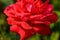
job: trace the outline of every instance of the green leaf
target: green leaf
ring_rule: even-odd
[[[1,0],[3,4],[4,3],[3,7],[4,5],[4,7],[8,5],[13,3],[13,0]]]
[[[58,40],[59,38],[59,32],[53,32],[53,33],[50,38],[50,40]]]

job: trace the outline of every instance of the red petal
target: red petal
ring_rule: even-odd
[[[26,31],[19,26],[15,25],[14,25],[10,27],[10,30],[19,34],[20,36],[20,40],[25,40],[30,37],[34,34],[33,30],[28,31],[27,29]]]
[[[10,30],[17,33],[19,31],[19,27],[16,25],[14,25],[10,27]]]
[[[52,5],[48,5],[47,10],[46,8],[45,15],[47,13],[51,13],[53,10],[53,6]]]
[[[4,12],[7,16],[14,17],[14,13],[15,13],[13,9],[13,5],[9,5],[4,11]]]
[[[39,27],[41,27],[39,31],[37,32],[40,34],[44,35],[48,35],[52,33],[52,32],[49,26],[43,26],[45,25],[41,26]]]
[[[7,17],[8,24],[12,25],[16,25],[17,24],[17,20],[16,22],[13,18],[9,17],[8,19]]]
[[[32,28],[30,25],[25,22],[21,22],[21,26],[25,29],[27,30],[31,30]]]
[[[51,15],[47,15],[44,19],[46,21],[48,21],[52,23],[56,22],[58,18],[56,14],[57,13],[51,13]]]

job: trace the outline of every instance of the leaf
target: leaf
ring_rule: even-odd
[[[53,32],[53,33],[50,38],[50,40],[58,40],[59,38],[59,32]]]
[[[4,7],[8,5],[13,3],[13,0],[1,0],[2,3],[4,3],[3,7],[4,5]]]

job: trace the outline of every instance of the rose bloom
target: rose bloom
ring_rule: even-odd
[[[9,25],[11,25],[10,30],[14,32],[19,34],[20,36],[20,40],[25,40],[30,37],[36,33],[38,33],[42,35],[48,35],[52,33],[52,29],[51,31],[50,26],[51,23],[55,23],[56,22],[58,18],[55,12],[53,12],[53,7],[50,3],[49,5],[49,0],[47,0],[44,2],[41,0],[17,0],[17,2],[8,6],[4,11],[4,13],[8,16],[7,20]]]

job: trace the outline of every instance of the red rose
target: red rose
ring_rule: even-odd
[[[53,12],[53,6],[50,4],[48,4],[49,0],[46,0],[46,2],[42,2],[42,0],[35,0],[37,1],[31,0],[16,0],[18,1],[14,4],[10,5],[6,8],[4,12],[8,17],[7,20],[9,25],[10,24],[11,25],[10,30],[17,33],[21,36],[20,40],[25,40],[30,37],[37,32],[38,33],[44,35],[52,34],[50,33],[52,32],[49,26],[51,25],[49,24],[56,22],[58,18],[56,14],[56,13]]]

